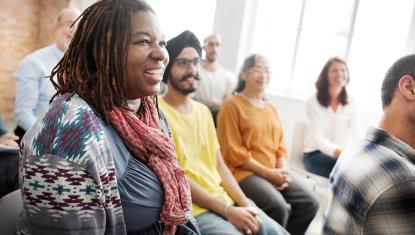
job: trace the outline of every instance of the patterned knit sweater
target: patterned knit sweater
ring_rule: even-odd
[[[43,118],[38,120],[34,126],[29,130],[22,140],[20,166],[20,185],[23,201],[23,210],[18,223],[18,234],[119,234],[125,234],[126,232],[121,202],[115,175],[115,165],[103,129],[105,124],[99,119],[86,102],[76,95],[68,100],[69,95],[63,95],[52,103],[48,111]]]

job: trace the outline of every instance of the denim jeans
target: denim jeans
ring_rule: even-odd
[[[199,226],[200,232],[204,235],[242,235],[242,233],[234,226],[224,218],[213,212],[207,211],[196,216],[195,218]],[[263,211],[258,208],[260,218],[262,222],[261,228],[257,235],[282,235],[289,234],[285,229],[276,222],[266,215]]]
[[[329,178],[331,172],[337,160],[337,158],[327,155],[318,150],[308,153],[304,153],[304,157],[303,159],[306,170],[310,172],[324,177]]]

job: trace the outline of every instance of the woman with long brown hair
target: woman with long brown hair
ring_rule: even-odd
[[[317,93],[310,98],[306,103],[306,122],[304,146],[304,162],[306,170],[319,175],[328,178],[343,148],[353,140],[356,140],[360,135],[360,127],[358,111],[356,104],[349,96],[347,92],[346,87],[350,80],[348,67],[345,61],[337,57],[333,57],[328,60],[321,71],[316,83]]]

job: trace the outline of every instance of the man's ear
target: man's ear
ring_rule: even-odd
[[[408,75],[405,75],[401,77],[399,81],[399,90],[402,94],[404,96],[408,99],[410,100],[414,100],[415,102],[415,80],[412,76]]]

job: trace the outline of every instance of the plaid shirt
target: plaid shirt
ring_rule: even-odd
[[[374,128],[369,130],[364,140],[345,149],[334,168],[330,177],[330,197],[329,204],[324,216],[323,234],[415,234],[415,150],[405,143],[399,140],[383,130]]]

